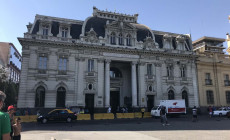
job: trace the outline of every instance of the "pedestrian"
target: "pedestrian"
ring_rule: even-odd
[[[210,105],[208,109],[209,111],[209,116],[211,119],[213,112],[212,114],[213,111],[211,106]]]
[[[13,129],[14,119],[15,107],[12,105],[10,105],[7,110],[8,110],[8,112],[10,119],[11,129],[11,133],[10,134],[12,140],[13,134]]]
[[[8,113],[2,112],[1,109],[2,109],[4,105],[4,101],[6,97],[5,93],[1,91],[0,92],[0,140],[8,140],[12,139],[10,137],[11,128],[10,127],[10,119]]]
[[[192,113],[193,115],[192,120],[193,122],[197,121],[197,110],[195,105],[193,109],[192,108]]]
[[[141,110],[142,115],[142,119],[144,116],[145,108],[144,106]]]
[[[107,111],[107,113],[111,113],[111,107],[110,105]]]
[[[160,113],[162,121],[161,119],[161,122],[163,126],[168,125],[169,125],[168,122],[167,118],[166,114],[167,116],[166,111],[166,107],[162,106]]]
[[[14,125],[13,124],[13,129],[14,133],[13,140],[21,140],[21,134],[20,136],[21,130],[21,121],[20,117],[17,117],[15,121],[16,121]]]

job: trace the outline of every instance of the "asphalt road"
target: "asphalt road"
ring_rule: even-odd
[[[230,140],[230,119],[223,117],[219,118],[219,117],[210,118],[207,116],[199,116],[198,122],[191,122],[191,116],[182,116],[177,118],[168,118],[170,126],[162,126],[159,119],[148,118],[142,119],[126,119],[108,120],[76,121],[72,123],[67,123],[63,122],[57,123],[52,122],[47,124],[33,123],[23,123],[22,140],[49,140],[53,139],[60,140],[98,140],[102,140],[106,139],[111,140],[121,140],[126,139],[139,140],[143,139],[148,140],[156,140],[160,139],[165,140],[178,139],[211,140]]]

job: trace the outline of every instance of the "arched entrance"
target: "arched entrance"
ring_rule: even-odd
[[[186,100],[185,101],[185,104],[187,108],[188,106],[188,96],[187,91],[184,90],[182,93],[182,99]]]
[[[59,87],[57,90],[56,106],[57,107],[65,107],[65,103],[66,93],[66,89],[63,87]]]
[[[43,86],[39,86],[36,91],[35,102],[35,107],[44,107],[45,99],[45,88]]]
[[[173,90],[169,90],[168,95],[168,100],[174,100],[175,99],[174,95],[174,91]]]

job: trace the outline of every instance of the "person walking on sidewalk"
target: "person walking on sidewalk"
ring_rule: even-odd
[[[163,126],[168,125],[169,125],[168,122],[166,114],[166,107],[164,106],[163,105],[160,112],[161,118],[161,122]]]
[[[145,108],[144,106],[141,110],[142,115],[142,119],[144,116]]]
[[[9,140],[11,139],[10,136],[11,129],[10,120],[8,113],[5,113],[1,111],[2,107],[3,108],[5,97],[6,99],[6,96],[4,92],[0,91],[0,136],[0,140]]]
[[[19,116],[18,119],[17,117],[15,121],[17,122],[13,125],[14,134],[13,137],[13,140],[21,140],[21,134],[20,136],[21,130],[21,120]]]
[[[193,115],[192,120],[193,122],[197,121],[197,110],[195,105],[193,109],[192,108],[192,113]]]

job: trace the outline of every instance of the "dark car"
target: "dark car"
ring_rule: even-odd
[[[67,109],[55,109],[51,111],[47,114],[38,116],[37,121],[37,122],[46,123],[49,121],[65,121],[69,123],[73,120],[76,120],[77,119],[77,115],[75,114],[71,111]]]

